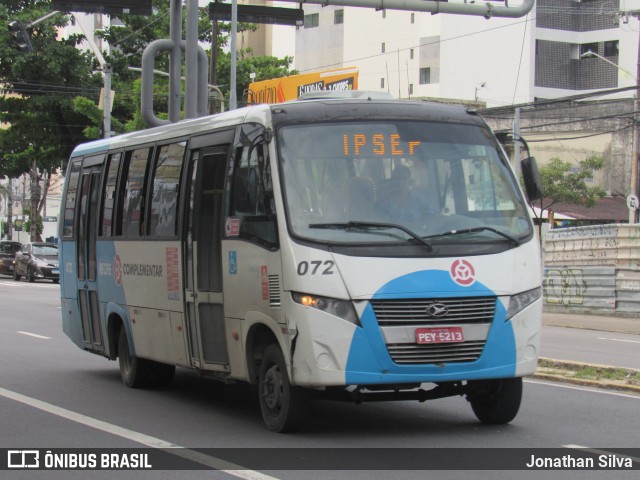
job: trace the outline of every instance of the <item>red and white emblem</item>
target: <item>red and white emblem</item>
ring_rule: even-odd
[[[475,271],[471,263],[466,260],[462,259],[456,259],[452,264],[450,269],[450,273],[451,277],[454,281],[460,285],[465,286],[469,286],[475,282]]]
[[[114,276],[115,282],[117,286],[120,286],[122,282],[123,271],[122,270],[122,265],[120,257],[116,254],[114,258]]]

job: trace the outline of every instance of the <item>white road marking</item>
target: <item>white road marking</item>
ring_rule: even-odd
[[[256,471],[248,470],[243,467],[181,446],[161,439],[115,425],[50,404],[0,387],[0,395],[13,400],[46,412],[110,434],[118,436],[153,448],[164,449],[172,449],[170,453],[244,480],[278,480],[277,478]]]
[[[631,340],[625,339],[619,339],[603,337],[598,337],[598,340],[616,341],[621,342],[636,343],[640,344],[640,341]]]
[[[640,458],[638,457],[631,456],[609,451],[591,448],[584,446],[577,445],[573,444],[566,444],[568,445],[563,445],[563,447],[572,449],[588,451],[588,452],[600,455],[614,455],[618,457],[628,458],[635,462],[640,463]]]
[[[537,384],[554,387],[561,388],[583,391],[593,393],[624,397],[636,400],[640,400],[640,396],[636,395],[623,393],[609,390],[599,389],[595,387],[584,387],[572,385],[557,383],[547,382],[538,380],[530,379],[525,379],[525,382],[530,383]]]
[[[51,337],[44,336],[33,333],[22,331],[18,331],[17,333],[41,339],[50,339]]]
[[[0,286],[13,287],[24,287],[33,288],[60,289],[59,284],[46,284],[36,283],[9,281],[0,282]]]

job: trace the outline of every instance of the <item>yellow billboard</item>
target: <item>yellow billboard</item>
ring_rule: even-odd
[[[346,68],[308,73],[250,83],[247,99],[249,105],[264,103],[280,103],[298,98],[301,94],[320,91],[329,91],[358,90],[358,70],[355,66]]]

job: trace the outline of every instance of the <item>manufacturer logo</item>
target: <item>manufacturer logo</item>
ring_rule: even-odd
[[[453,262],[450,269],[450,273],[451,277],[454,281],[460,285],[465,286],[469,286],[475,282],[475,271],[471,263],[466,260],[462,259],[458,259]]]
[[[428,317],[435,318],[440,318],[446,316],[449,312],[448,308],[446,305],[439,303],[435,303],[426,307],[426,313]]]

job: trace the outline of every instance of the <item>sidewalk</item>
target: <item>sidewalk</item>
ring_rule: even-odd
[[[640,318],[635,318],[584,314],[545,312],[543,314],[543,325],[586,329],[640,335]]]

